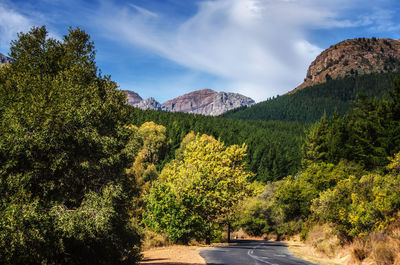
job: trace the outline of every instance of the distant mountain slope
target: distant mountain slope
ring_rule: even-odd
[[[216,116],[221,114],[229,110],[245,106],[251,106],[256,102],[250,98],[236,93],[218,92],[214,91],[210,89],[204,89],[202,90],[198,90],[178,97],[174,99],[168,101],[162,104],[168,111],[177,112],[181,112],[192,113]]]
[[[208,105],[213,99],[217,92],[213,90],[209,89],[198,90],[190,93],[185,94],[176,98],[169,100],[162,104],[165,107],[170,111],[177,112],[184,112],[189,113],[195,111],[193,110],[201,109]]]
[[[391,39],[363,38],[357,38],[343,41],[332,46],[321,53],[310,65],[303,83],[299,86],[289,93],[293,93],[306,87],[323,83],[331,79],[339,79],[349,77],[354,77],[358,75],[377,73],[400,72],[400,41]]]
[[[191,113],[215,116],[219,115],[227,111],[244,106],[252,106],[255,102],[251,98],[235,93],[223,92],[219,92],[209,89],[202,89],[178,97],[161,104],[153,98],[142,100],[138,94],[134,92],[124,90],[128,95],[128,104],[144,110],[162,110],[174,112],[180,112]]]
[[[242,108],[223,113],[222,117],[247,120],[261,120],[268,121],[272,120],[289,121],[296,121],[306,123],[311,123],[320,119],[324,112],[329,116],[333,113],[335,109],[342,115],[349,109],[359,93],[365,94],[370,97],[383,97],[391,87],[391,77],[396,73],[389,73],[387,74],[371,74],[335,80],[331,80],[325,83],[307,87],[298,91],[293,94],[282,95],[254,105],[249,108]]]
[[[350,107],[359,92],[372,97],[384,95],[391,87],[390,76],[400,72],[400,40],[359,38],[358,39],[346,40],[332,46],[321,53],[310,65],[303,83],[285,95],[281,96],[256,104],[249,108],[242,108],[227,112],[222,116],[238,119],[263,120],[277,120],[307,122],[314,122],[319,119],[324,112],[328,115],[332,114],[335,109],[341,114],[345,113]]]
[[[142,101],[143,100],[138,93],[132,91],[126,90],[121,90],[127,94],[128,102],[126,102],[130,105],[133,105],[138,103]]]
[[[0,53],[0,65],[9,63],[14,61],[13,59],[4,55]]]

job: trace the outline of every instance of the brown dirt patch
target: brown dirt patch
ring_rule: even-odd
[[[206,264],[203,258],[199,254],[199,250],[198,252],[199,247],[195,246],[177,246],[173,246],[154,248],[143,252],[144,258],[140,264],[142,265],[146,264],[151,265],[204,265]]]

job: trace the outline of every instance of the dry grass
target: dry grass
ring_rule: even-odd
[[[335,257],[330,257],[323,252],[322,253],[313,247],[308,244],[310,243],[303,243],[298,235],[284,242],[288,243],[289,249],[294,255],[300,258],[311,262],[316,263],[323,265],[331,265],[348,264],[350,259],[350,255],[341,249],[337,249]]]
[[[143,242],[143,250],[148,250],[157,247],[161,247],[168,246],[172,244],[168,239],[169,238],[165,235],[160,234],[147,230],[145,232],[145,236]]]
[[[364,238],[355,239],[350,246],[350,248],[352,255],[352,262],[355,264],[368,264],[385,265],[400,264],[400,239],[392,236],[393,233],[398,234],[400,231],[396,229],[391,231],[391,233],[375,232]]]
[[[319,252],[325,255],[330,258],[336,257],[336,253],[341,247],[341,243],[338,237],[333,233],[333,229],[327,225],[315,225],[310,231],[307,238],[306,243],[310,245],[314,248]]]
[[[300,258],[324,265],[339,264],[376,265],[400,265],[400,223],[394,224],[383,232],[372,232],[367,236],[359,238],[355,238],[352,243],[342,246],[339,240],[327,226],[316,226],[311,230],[305,243],[301,242],[298,237],[288,241],[290,251]]]
[[[200,247],[194,246],[185,246],[173,245],[173,246],[154,248],[143,252],[144,260],[139,264],[158,265],[204,265],[206,264],[203,258],[199,255],[198,248]]]

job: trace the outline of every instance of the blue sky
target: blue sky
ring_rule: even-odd
[[[153,97],[162,102],[177,96],[197,89],[210,88],[218,91],[237,92],[251,97],[257,101],[261,101],[273,96],[285,93],[300,84],[304,78],[309,65],[321,51],[336,43],[346,39],[359,37],[400,38],[400,1],[396,0],[195,0],[118,0],[114,1],[100,0],[83,1],[79,0],[0,0],[0,53],[8,54],[10,40],[15,39],[18,31],[26,32],[33,26],[47,25],[50,37],[59,38],[65,34],[69,26],[85,29],[94,40],[97,52],[97,64],[104,74],[110,74],[113,80],[117,82],[121,88],[137,92],[144,98]]]

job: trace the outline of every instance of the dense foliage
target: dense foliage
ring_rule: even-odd
[[[260,197],[256,198],[243,209],[243,218],[239,223],[252,234],[275,233],[279,235],[297,233],[302,231],[304,237],[315,224],[327,224],[333,227],[335,232],[343,239],[348,240],[366,235],[374,231],[382,231],[395,221],[400,208],[400,201],[399,197],[400,187],[399,163],[400,151],[399,133],[400,127],[400,78],[396,78],[393,82],[393,90],[390,90],[390,99],[374,100],[363,97],[359,97],[358,101],[348,113],[342,117],[335,113],[331,119],[324,117],[315,125],[311,128],[303,148],[303,169],[297,175],[289,176],[278,182],[268,184],[265,191]]]
[[[275,97],[247,108],[242,108],[223,113],[223,117],[246,120],[261,120],[268,121],[272,120],[287,121],[295,121],[305,123],[312,123],[318,121],[325,112],[329,118],[336,110],[340,116],[345,114],[351,107],[358,94],[363,94],[369,97],[382,97],[386,95],[391,86],[390,78],[393,74],[381,74],[377,73],[375,74],[363,75],[335,80],[330,80],[325,83],[313,86],[307,87],[294,93]]]
[[[210,136],[190,133],[183,140],[181,146],[177,151],[176,158],[164,166],[158,180],[154,182],[146,199],[147,210],[145,214],[145,223],[157,232],[167,233],[173,241],[187,243],[192,239],[200,241],[205,240],[209,242],[219,236],[221,232],[221,226],[227,224],[234,214],[234,210],[240,201],[246,196],[251,196],[251,191],[248,180],[253,174],[246,170],[243,159],[246,154],[246,146],[240,147],[236,145],[228,146]]]
[[[163,151],[160,158],[161,162],[159,169],[167,162],[171,160],[185,135],[192,131],[196,133],[206,134],[219,139],[228,145],[236,144],[241,146],[244,142],[247,146],[247,153],[246,160],[248,169],[256,174],[255,179],[264,182],[280,179],[290,174],[294,174],[300,169],[301,161],[301,147],[303,142],[306,126],[300,124],[295,122],[280,122],[244,121],[215,117],[182,113],[174,113],[159,111],[145,111],[131,108],[130,120],[137,125],[151,121],[166,127],[166,135],[169,140],[169,145]]]
[[[126,97],[109,78],[100,75],[94,61],[95,57],[94,47],[87,34],[79,29],[71,29],[61,42],[48,37],[45,27],[34,28],[28,33],[18,35],[18,40],[11,42],[11,55],[15,62],[0,69],[0,258],[0,264],[134,264],[139,258],[140,236],[128,213],[131,206],[126,197],[132,195],[133,185],[124,170],[131,165],[142,142],[134,129],[125,125],[128,112],[125,103]]]
[[[304,149],[304,163],[322,161],[336,163],[343,159],[356,162],[371,170],[388,165],[388,157],[392,156],[400,151],[400,79],[398,78],[393,82],[394,88],[390,93],[390,99],[378,100],[376,99],[372,100],[364,96],[360,96],[350,111],[343,117],[335,115],[328,121],[325,116],[315,125],[308,136]]]

